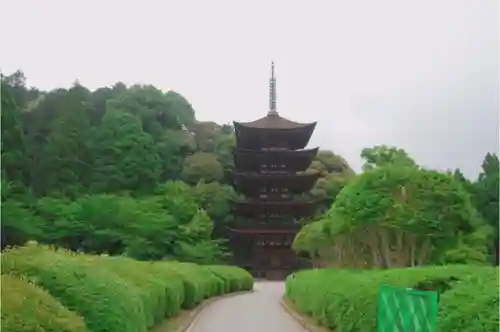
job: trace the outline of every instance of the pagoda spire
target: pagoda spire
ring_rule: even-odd
[[[278,115],[278,113],[276,109],[276,80],[274,72],[274,62],[271,62],[271,76],[269,82],[269,108],[268,115]]]

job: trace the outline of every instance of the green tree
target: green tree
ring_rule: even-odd
[[[103,87],[96,90],[92,92],[91,99],[92,104],[95,111],[92,117],[92,125],[99,125],[102,118],[104,114],[106,109],[106,105],[108,101],[118,98],[122,94],[126,92],[127,88],[123,83],[118,82],[112,87]]]
[[[222,166],[218,160],[216,155],[212,153],[202,152],[198,152],[190,156],[185,159],[184,166],[182,173],[182,179],[188,183],[195,184],[201,180],[204,180],[205,182],[218,181],[223,178],[223,170]]]
[[[196,145],[192,136],[187,131],[181,130],[166,130],[161,138],[157,139],[154,148],[160,159],[161,165],[161,173],[160,182],[164,182],[168,180],[172,180],[179,179],[182,171],[184,160],[188,154],[194,153],[196,150]]]
[[[388,165],[411,166],[417,166],[415,162],[408,154],[404,149],[394,147],[390,147],[385,145],[380,145],[370,148],[364,148],[361,153],[361,157],[366,160],[364,166],[363,164],[363,169],[370,169],[376,167],[380,167]]]
[[[337,260],[349,265],[393,267],[398,266],[411,266],[443,261],[443,256],[448,251],[460,245],[472,245],[472,238],[489,232],[484,232],[484,223],[472,204],[470,196],[454,178],[444,173],[397,165],[390,165],[366,171],[340,192],[325,221],[328,226],[332,245],[337,253]],[[485,239],[481,238],[481,243],[474,241],[475,262],[478,255],[485,259]]]
[[[194,194],[198,203],[207,213],[212,220],[219,222],[224,221],[230,214],[231,207],[230,204],[230,200],[235,198],[236,194],[231,186],[227,185],[222,185],[217,182],[206,183],[200,180],[194,188]]]
[[[1,85],[1,146],[1,159],[3,175],[7,177],[9,181],[13,181],[20,185],[27,182],[27,176],[29,171],[29,167],[25,145],[25,140],[22,119],[22,115],[19,107],[14,100],[13,89],[7,83],[2,80]]]
[[[160,90],[150,85],[135,85],[124,91],[117,97],[106,102],[107,108],[118,110],[129,113],[136,116],[140,119],[144,131],[151,135],[153,138],[157,139],[162,137],[164,129],[181,129],[180,117],[175,107],[175,101],[168,97]]]
[[[304,252],[312,259],[314,267],[320,267],[325,266],[334,259],[331,254],[332,249],[336,250],[332,244],[332,240],[328,233],[325,222],[321,220],[317,221],[314,221],[303,226],[299,233],[295,237],[292,246],[293,250],[299,253]]]
[[[334,200],[340,190],[354,178],[355,173],[344,158],[335,154],[331,151],[325,150],[320,150],[318,154],[309,167],[305,172],[312,173],[319,172],[321,176],[309,194],[315,198],[325,198],[327,197]]]
[[[180,123],[188,127],[195,122],[195,112],[191,104],[187,100],[187,99],[180,94],[171,90],[165,93],[166,100],[170,102],[172,112],[176,117]]]
[[[491,246],[491,250],[494,262],[498,265],[499,259],[499,239],[498,237],[499,231],[499,160],[497,154],[488,153],[485,157],[482,166],[482,170],[477,181],[474,185],[475,193],[475,200],[476,206],[486,222],[493,228],[493,237]]]
[[[9,199],[11,200],[6,200],[2,199],[1,214],[1,248],[3,249],[8,246],[22,245],[27,241],[31,239],[43,239],[43,220],[34,215],[33,212],[20,201]],[[2,178],[2,195],[4,195],[3,191],[6,190],[8,186]]]
[[[108,108],[102,120],[102,125],[91,132],[89,143],[93,153],[92,179],[91,190],[97,192],[114,192],[124,190],[151,190],[158,182],[161,171],[161,165],[159,157],[155,150],[153,138],[147,133],[143,131],[141,121],[137,116],[112,108]]]
[[[65,94],[60,103],[61,110],[59,110],[58,116],[52,123],[50,128],[51,132],[48,136],[44,149],[43,161],[40,165],[42,169],[44,188],[38,188],[42,193],[58,191],[65,196],[76,197],[85,187],[89,185],[89,175],[91,171],[91,153],[89,149],[87,140],[91,129],[90,116],[93,111],[92,106],[89,101],[90,91],[80,86],[74,86]]]

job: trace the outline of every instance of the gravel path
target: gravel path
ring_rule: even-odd
[[[257,282],[253,293],[245,294],[218,300],[203,310],[187,332],[306,332],[295,320],[284,311],[280,304],[281,299],[284,293],[284,282]]]

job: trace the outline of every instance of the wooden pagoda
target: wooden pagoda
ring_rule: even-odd
[[[243,195],[245,199],[232,201],[234,219],[230,225],[230,243],[233,250],[235,264],[247,268],[255,277],[275,280],[282,279],[300,267],[300,262],[291,247],[294,237],[300,229],[298,219],[312,215],[323,202],[318,200],[306,201],[297,198],[303,193],[307,192],[314,186],[319,174],[304,173],[318,152],[318,148],[305,149],[316,126],[316,122],[308,123],[298,123],[281,117],[276,110],[276,82],[273,63],[271,69],[269,107],[268,115],[252,122],[234,122],[237,145],[234,154],[234,171],[228,173],[230,182],[238,193]]]

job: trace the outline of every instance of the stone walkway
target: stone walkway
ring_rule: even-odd
[[[284,293],[284,282],[257,282],[253,293],[239,295],[219,300],[209,306],[203,310],[187,332],[299,332],[307,332],[291,316],[284,311],[280,304],[281,299]]]

